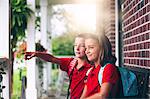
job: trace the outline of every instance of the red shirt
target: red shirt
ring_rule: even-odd
[[[72,79],[71,83],[70,88],[71,99],[79,99],[81,96],[84,88],[85,82],[84,84],[84,79],[86,75],[87,70],[90,68],[90,64],[89,64],[85,62],[84,64],[80,69],[74,68],[74,70],[72,74]],[[68,73],[69,73],[69,69],[72,67],[70,67],[70,63],[72,59],[73,58],[60,58],[61,62],[60,69],[67,72]]]
[[[99,92],[100,90],[100,85],[98,81],[98,74],[100,69],[100,65],[96,66],[98,67],[92,69],[89,74],[88,76],[86,86],[87,84],[87,91],[86,96],[88,97],[94,94]],[[103,72],[102,83],[107,82],[114,84],[116,84],[118,82],[119,78],[118,72],[116,67],[114,65],[110,64],[108,64],[105,68]]]

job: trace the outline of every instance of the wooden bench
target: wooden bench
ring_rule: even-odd
[[[137,99],[138,98],[143,98],[141,99],[145,98],[143,99],[148,99],[148,92],[149,88],[148,90],[149,78],[150,70],[148,69],[141,68],[135,67],[125,67],[127,68],[136,74],[138,82],[138,84],[139,94],[136,96],[131,98]]]

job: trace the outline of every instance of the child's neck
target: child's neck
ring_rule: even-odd
[[[76,69],[77,67],[77,69],[81,68],[84,64],[84,63],[86,60],[85,59],[77,58],[78,62]]]
[[[101,63],[98,61],[93,63],[95,64],[95,68]]]

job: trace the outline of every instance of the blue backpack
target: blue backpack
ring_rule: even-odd
[[[131,71],[127,69],[122,67],[118,67],[118,69],[120,73],[122,86],[123,86],[123,96],[134,96],[138,95],[138,84],[136,75]],[[105,66],[101,67],[101,68],[98,75],[98,80],[101,86],[102,82],[102,78],[103,72],[105,68],[107,65],[107,63]]]

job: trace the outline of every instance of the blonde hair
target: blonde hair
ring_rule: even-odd
[[[103,66],[107,63],[111,63],[115,64],[116,60],[116,59],[112,54],[112,47],[110,42],[108,38],[106,37],[108,36],[95,34],[89,33],[84,36],[85,38],[86,39],[90,39],[88,38],[98,41],[100,48],[100,58],[99,56],[100,60],[100,64]]]

